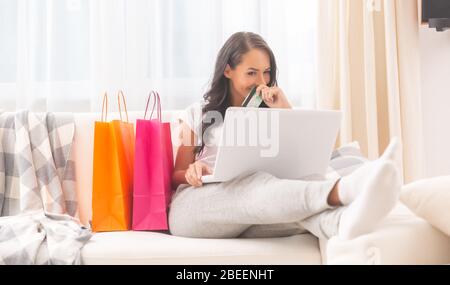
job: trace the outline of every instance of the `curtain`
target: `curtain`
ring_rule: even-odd
[[[101,97],[104,90],[114,95],[120,88],[126,93],[129,110],[141,110],[150,89],[157,89],[162,94],[162,103],[165,109],[180,109],[202,98],[210,82],[217,53],[228,37],[237,31],[252,31],[262,35],[274,51],[279,68],[279,84],[294,104],[302,106],[315,106],[315,66],[316,4],[309,0],[248,0],[244,1],[236,0],[0,0],[0,7],[0,96],[0,109],[11,110],[25,108],[35,111],[63,111],[76,112],[99,111]]]
[[[364,153],[371,159],[375,159],[382,153],[392,137],[399,137],[403,145],[402,155],[399,159],[398,163],[402,170],[404,182],[409,182],[423,177],[424,154],[423,141],[422,114],[420,96],[420,62],[418,33],[419,33],[417,1],[413,0],[320,0],[318,4],[319,8],[318,24],[317,91],[317,107],[343,110],[343,119],[338,140],[338,146],[355,140],[359,142]]]

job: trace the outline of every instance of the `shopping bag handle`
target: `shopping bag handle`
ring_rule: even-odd
[[[119,90],[118,95],[118,106],[119,110],[120,120],[123,121],[122,119],[122,115],[120,99],[121,97],[124,105],[124,106],[126,117],[127,123],[129,122],[128,118],[128,114],[127,111],[125,98],[123,93],[122,90]]]
[[[151,95],[153,95],[153,98],[155,98],[154,91],[151,91],[148,96],[145,112],[144,116],[144,120],[146,119],[146,115],[147,113],[150,100]],[[156,102],[156,98],[154,101],[153,99],[152,115],[153,113],[153,111],[155,107]],[[151,116],[152,116],[151,114],[150,118],[151,120]]]
[[[107,92],[105,92],[103,97],[102,110],[102,114],[101,121],[103,122],[107,120],[108,106],[108,99]]]
[[[149,94],[148,97],[146,108],[144,116],[144,120],[145,120],[148,109],[149,103],[152,96],[152,94],[154,99],[153,101],[153,105],[151,114],[149,119],[151,119],[155,108],[155,105],[157,105],[157,117],[160,122],[161,120],[161,108],[160,97],[158,92],[152,90]]]

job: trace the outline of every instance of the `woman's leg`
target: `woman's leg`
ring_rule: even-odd
[[[295,223],[264,225],[256,225],[248,228],[240,237],[264,237],[285,236],[303,233],[306,230],[321,239],[329,239],[338,234],[341,238],[350,239],[371,232],[376,226],[391,210],[396,204],[401,186],[398,172],[395,167],[391,162],[383,162],[378,165],[372,175],[368,176],[364,187],[359,196],[347,206],[340,207],[333,209],[328,209]],[[341,183],[338,183],[337,188],[339,189]]]
[[[284,237],[301,234],[310,233],[321,239],[329,239],[339,233],[339,223],[342,213],[346,210],[346,206],[333,209],[328,209],[310,217],[300,221],[289,223],[253,225],[247,228],[238,238],[263,238]]]
[[[338,234],[341,238],[347,239],[351,239],[363,234],[371,232],[377,225],[392,209],[397,203],[401,187],[401,181],[399,171],[395,162],[398,158],[401,146],[398,138],[393,138],[380,158],[374,161],[368,162],[350,175],[343,177],[337,185],[337,191],[332,191],[338,193],[338,201],[347,206],[334,209],[326,210],[318,214],[301,221],[300,225],[318,237],[324,239],[328,239]]]
[[[300,221],[305,228],[319,237],[328,238],[339,232],[340,236],[347,238],[352,238],[372,230],[377,223],[393,208],[398,198],[400,187],[400,178],[396,166],[392,161],[393,156],[398,152],[398,140],[390,144],[381,158],[375,161],[368,163],[350,175],[345,177],[337,185],[337,179],[328,181],[306,181],[279,179],[269,174],[262,172],[258,172],[249,176],[242,176],[228,182],[211,184],[199,188],[189,187],[181,191],[173,198],[169,215],[169,223],[172,234],[181,236],[215,238],[229,238],[239,236],[252,225],[279,224],[294,223]],[[332,208],[329,203],[331,197],[330,193],[338,193],[337,197],[345,196],[344,201],[340,200],[348,208],[328,211],[316,217],[312,217]]]
[[[333,209],[329,209],[310,217],[299,222],[300,226],[320,239],[329,239],[334,236],[339,234],[339,229],[340,221],[342,214],[347,208],[347,206],[344,206]]]
[[[392,161],[382,161],[375,165],[371,175],[368,176],[365,184],[358,196],[347,206],[324,211],[301,221],[300,225],[316,236],[323,239],[328,239],[338,234],[342,239],[351,239],[373,231],[380,221],[395,207],[400,193],[401,185],[399,172],[395,165]],[[337,188],[344,186],[339,183]]]
[[[296,235],[310,233],[300,225],[300,222],[293,222],[291,223],[271,224],[267,224],[253,225],[247,228],[238,238],[267,238],[286,237]]]
[[[293,223],[307,218],[332,207],[327,202],[329,194],[338,180],[322,181],[307,181],[279,179],[265,172],[257,172],[248,176],[241,176],[228,182],[209,184],[199,188],[189,187],[182,190],[173,197],[169,213],[169,222],[171,233],[178,236],[212,238],[232,238],[240,235],[252,225],[263,224],[270,224]]]

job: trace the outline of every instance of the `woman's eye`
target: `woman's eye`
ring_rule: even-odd
[[[258,73],[254,72],[249,72],[248,75],[250,76],[254,76]],[[270,74],[270,71],[265,71],[264,74]]]

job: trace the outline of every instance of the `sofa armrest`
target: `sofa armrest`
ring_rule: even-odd
[[[428,222],[416,216],[408,209],[403,204],[399,203],[377,228],[374,232],[364,235],[351,240],[343,240],[338,237],[334,237],[328,240],[321,240],[320,245],[322,256],[322,260],[324,264],[450,264],[450,237],[431,226]]]

